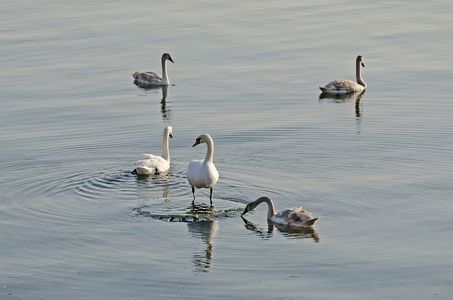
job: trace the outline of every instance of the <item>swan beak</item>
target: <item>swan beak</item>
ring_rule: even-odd
[[[168,137],[173,138],[173,135],[171,134],[168,135],[170,136]]]
[[[195,143],[194,143],[192,147],[194,147],[199,144],[200,144],[200,140],[198,138]]]
[[[172,62],[173,64],[174,62],[170,56],[168,59],[168,60]]]
[[[365,64],[363,62],[361,63],[362,67],[365,67]]]

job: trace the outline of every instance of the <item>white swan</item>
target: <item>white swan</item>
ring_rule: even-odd
[[[166,85],[170,85],[170,81],[167,72],[167,65],[166,61],[168,60],[174,63],[169,53],[164,53],[161,58],[162,70],[162,75],[158,73],[152,72],[143,72],[145,73],[137,72],[133,73],[132,75],[134,79],[134,83],[140,86],[145,86],[160,85],[158,86]]]
[[[248,212],[253,210],[262,203],[264,202],[268,204],[268,208],[267,219],[274,223],[288,226],[301,227],[309,227],[314,225],[319,219],[319,217],[313,218],[310,213],[302,209],[302,207],[290,209],[283,210],[277,213],[275,211],[274,205],[271,199],[267,197],[261,197],[256,200],[250,203],[245,207],[244,211],[241,216],[242,216]]]
[[[323,93],[340,94],[344,94],[354,92],[361,92],[366,89],[367,85],[364,81],[361,76],[361,70],[360,65],[365,67],[363,58],[360,54],[356,60],[356,74],[357,82],[350,80],[336,80],[331,82],[324,86],[319,87]]]
[[[169,138],[168,137],[173,138],[172,131],[172,126],[168,126],[164,129],[163,136],[163,153],[162,157],[157,155],[149,154],[144,153],[145,159],[141,160],[136,163],[139,166],[131,173],[142,175],[146,175],[157,174],[165,172],[170,168]]]
[[[193,160],[189,163],[186,177],[188,181],[192,188],[193,198],[192,204],[194,204],[195,198],[195,188],[210,188],[210,203],[212,206],[212,198],[213,188],[217,182],[219,178],[219,174],[213,162],[214,142],[209,134],[206,133],[199,135],[192,147],[193,147],[201,143],[207,143],[207,151],[206,156],[204,160]]]

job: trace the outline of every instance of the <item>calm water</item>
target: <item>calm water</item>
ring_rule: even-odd
[[[232,1],[228,3],[165,1],[114,2],[108,1],[43,1],[39,3],[22,1],[1,3],[0,170],[0,299],[157,299],[161,298],[284,299],[453,299],[452,213],[453,177],[453,104],[451,97],[453,34],[451,26],[452,4],[448,1],[386,1],[358,4],[354,1],[320,1],[308,4],[297,1]],[[190,212],[191,192],[185,177],[188,161],[205,156],[206,145],[191,147],[199,133],[210,132],[215,142],[214,159],[221,177],[213,192],[216,214],[206,217]],[[321,218],[313,230],[290,232],[267,226],[265,206],[247,215],[248,225],[239,216],[245,204],[263,195],[271,196],[278,209],[301,206]],[[319,99],[318,86],[334,79],[354,79],[354,60],[360,53],[365,59],[364,78],[369,88],[360,99]],[[138,178],[130,173],[143,152],[161,154],[162,132],[167,123],[173,126],[174,138],[170,141],[171,171],[162,177]],[[176,63],[168,65],[172,85],[167,90],[137,88],[132,82],[132,71],[160,71],[160,55],[168,51]],[[208,203],[208,190],[197,190],[197,202]]]

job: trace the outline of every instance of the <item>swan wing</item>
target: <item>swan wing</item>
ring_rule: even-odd
[[[191,186],[196,187],[200,184],[200,180],[201,168],[203,161],[201,160],[191,160],[188,166],[186,177],[189,182]]]
[[[284,219],[287,223],[303,221],[306,221],[312,219],[312,217],[310,213],[302,209],[302,207],[290,209],[283,210],[281,211],[276,214],[276,217],[280,219]]]
[[[336,80],[331,82],[324,86],[320,86],[320,88],[323,92],[330,93],[346,93],[356,91],[361,91],[365,88],[356,82],[351,80]]]
[[[167,171],[170,167],[170,165],[168,161],[163,158],[162,157],[150,154],[146,154],[146,159],[142,160],[139,160],[136,164],[138,165],[137,169],[137,173],[141,170],[146,173],[138,173],[140,174],[152,174],[159,173]]]
[[[214,164],[211,163],[209,164],[204,163],[204,160],[192,160],[189,164],[186,176],[191,186],[198,188],[208,188],[212,187],[218,182],[219,174]]]
[[[153,84],[160,83],[162,80],[162,75],[158,73],[152,72],[136,72],[132,75],[136,82],[140,83],[141,84]]]
[[[277,213],[276,216],[276,217],[280,219],[284,219],[286,223],[294,221],[298,221],[301,219],[299,215],[295,209],[286,209],[288,210],[283,210]]]

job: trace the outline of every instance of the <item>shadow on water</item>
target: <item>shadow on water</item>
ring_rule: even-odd
[[[161,114],[163,121],[169,122],[171,119],[171,110],[167,105],[167,99],[169,88],[169,86],[158,86],[142,85],[137,82],[134,82],[138,87],[146,91],[155,91],[161,89],[162,91],[161,108]]]
[[[313,227],[292,227],[283,225],[275,224],[268,220],[267,219],[268,228],[261,228],[246,219],[242,215],[241,217],[245,224],[245,229],[252,231],[257,234],[260,238],[267,239],[271,238],[273,236],[274,228],[275,228],[285,236],[291,238],[299,240],[306,239],[313,239],[317,244],[320,240],[319,235]]]
[[[365,93],[366,91],[367,90],[360,92],[355,92],[344,94],[339,94],[321,93],[318,98],[319,102],[323,102],[340,103],[348,102],[351,100],[355,100],[355,115],[357,118],[361,118],[363,113],[360,100]]]

